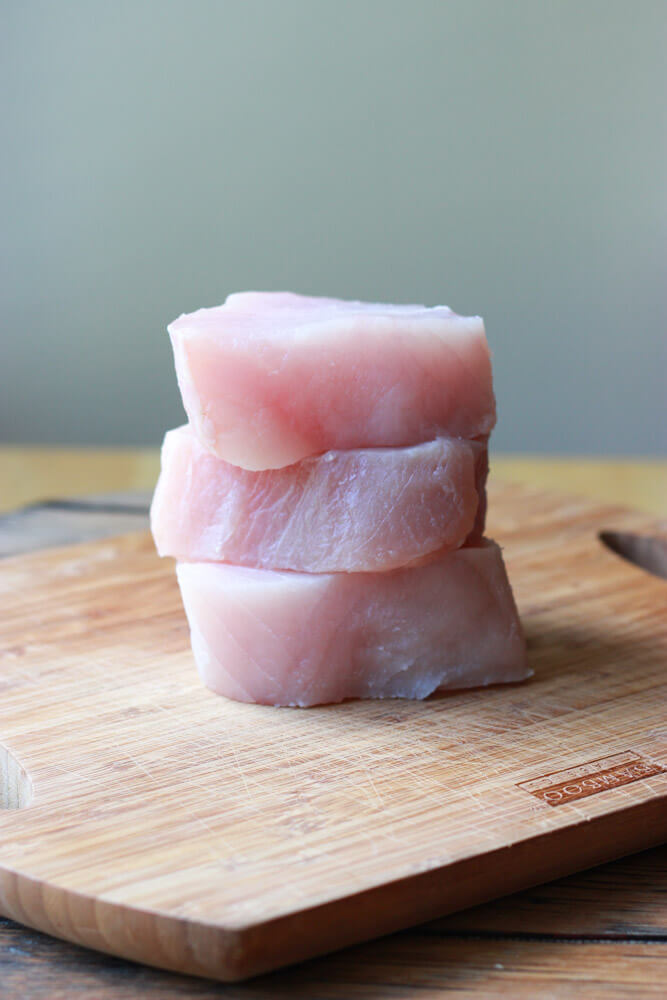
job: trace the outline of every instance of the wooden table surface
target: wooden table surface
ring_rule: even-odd
[[[186,997],[267,1000],[271,998],[352,998],[527,997],[641,998],[667,996],[667,846],[629,858],[387,938],[241,985],[225,986],[162,973],[65,944],[0,918],[0,999],[5,1000],[63,1000],[80,996],[97,1000]],[[159,460],[154,450],[103,451],[0,447],[0,512],[49,499],[115,491],[149,490],[154,483]],[[667,514],[667,462],[503,457],[493,459],[493,474],[511,480],[568,491],[640,508],[663,516]],[[20,524],[19,518],[4,518],[5,532]]]

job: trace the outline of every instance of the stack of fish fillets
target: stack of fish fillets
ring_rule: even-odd
[[[162,450],[162,470],[150,513],[158,553],[178,559],[177,572],[197,666],[206,685],[229,698],[266,704],[305,706],[352,698],[425,697],[437,689],[468,687],[520,680],[528,675],[523,637],[499,546],[484,537],[489,435],[496,421],[491,362],[482,319],[458,316],[446,307],[396,306],[302,297],[288,293],[239,293],[220,306],[184,315],[169,326],[180,390],[190,423],[167,433]]]

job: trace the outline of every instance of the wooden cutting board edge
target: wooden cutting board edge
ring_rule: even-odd
[[[99,899],[50,885],[0,866],[0,912],[7,917],[64,940],[141,963],[205,978],[235,982],[388,934],[537,885],[667,842],[667,794],[618,811],[521,840],[511,845],[378,886],[266,922],[233,929],[214,923],[194,921]],[[582,825],[587,827],[587,848],[582,854],[580,834]],[[638,839],[636,825],[640,823],[645,833]]]

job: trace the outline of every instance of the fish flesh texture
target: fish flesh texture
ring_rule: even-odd
[[[523,638],[500,548],[486,539],[478,546],[457,549],[414,567],[373,574],[341,573],[313,574],[264,570],[219,563],[179,563],[176,569],[185,610],[190,626],[193,652],[202,680],[213,690],[234,700],[280,706],[309,706],[355,698],[425,698],[437,689],[470,687],[522,680],[529,675]]]
[[[246,292],[230,295],[223,305],[183,315],[169,325],[179,386],[191,426],[205,447],[227,462],[251,470],[279,468],[330,450],[410,446],[444,436],[476,439],[486,438],[496,422],[489,350],[481,317],[461,317],[445,306],[390,305],[343,301],[281,293]]]
[[[179,385],[190,422],[205,447],[230,463],[252,470],[283,467],[310,455],[334,449],[406,446],[442,436],[476,438],[488,435],[496,421],[489,350],[481,317],[460,317],[446,307],[396,306],[304,297],[288,293],[239,293],[229,296],[224,305],[184,315],[169,325]]]
[[[218,693],[239,701],[303,707],[355,698],[424,698],[437,689],[470,687],[521,680],[529,675],[523,637],[499,547],[487,540],[478,546],[455,550],[419,566],[372,574],[312,574],[263,570],[218,563],[179,563],[176,569],[191,633],[193,654],[204,683]]]
[[[151,508],[151,525],[159,554],[187,562],[222,561],[244,566],[312,572],[372,572],[403,567],[439,550],[444,551],[460,547],[468,538],[478,538],[484,530],[485,484],[488,465],[485,444],[445,438],[410,447],[330,451],[280,469],[259,471],[244,470],[212,455],[201,444],[188,424],[167,433],[163,444],[161,473]]]
[[[161,472],[151,508],[151,526],[159,555],[186,561],[224,561],[247,566],[315,572],[364,572],[399,568],[438,550],[447,551],[483,535],[486,504],[487,449],[483,443],[444,438],[405,448],[331,451],[277,470],[251,471],[234,466],[206,451],[187,424],[167,433],[162,448]]]

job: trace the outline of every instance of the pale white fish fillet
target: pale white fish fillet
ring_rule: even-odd
[[[313,574],[271,571],[211,563],[180,563],[177,572],[197,666],[205,684],[220,694],[236,700],[281,706],[309,706],[352,698],[424,698],[437,689],[470,687],[522,680],[529,675],[523,636],[499,546],[485,539],[480,546],[455,550],[419,566],[372,574]]]
[[[489,351],[482,318],[459,316],[447,308],[348,302],[283,293],[248,292],[229,296],[224,305],[183,315],[169,325],[179,385],[190,423],[206,448],[232,464],[253,470],[284,467],[304,458],[330,450],[406,446],[445,436],[473,439],[487,437],[496,421]]]
[[[443,438],[407,448],[332,451],[277,470],[247,471],[216,457],[203,447],[188,424],[167,433],[162,450],[162,468],[151,509],[151,526],[159,554],[188,562],[223,561],[245,566],[312,572],[371,572],[404,566],[435,552],[459,548],[472,533],[482,534],[487,447],[481,443]]]

